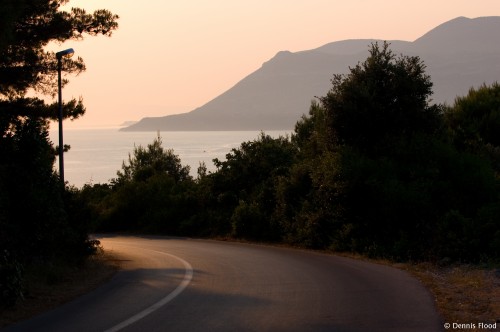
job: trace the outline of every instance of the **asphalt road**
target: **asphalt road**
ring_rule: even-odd
[[[335,256],[305,251],[256,245],[159,237],[114,237],[100,237],[103,246],[123,258],[123,269],[111,281],[92,292],[55,310],[5,329],[5,332],[20,331],[108,331],[353,331],[442,331],[442,321],[436,311],[432,297],[420,283],[405,272],[393,268]]]

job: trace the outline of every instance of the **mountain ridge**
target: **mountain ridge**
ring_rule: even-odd
[[[314,49],[296,52],[280,51],[274,57],[263,63],[261,67],[238,82],[232,87],[208,102],[190,112],[159,117],[145,117],[135,124],[120,130],[127,131],[158,131],[245,130],[291,130],[303,114],[307,114],[311,101],[317,96],[324,95],[330,89],[332,74],[346,74],[349,68],[366,59],[369,54],[370,44],[376,42],[383,43],[383,40],[369,39],[349,39],[328,43]],[[484,83],[490,84],[500,79],[500,65],[497,60],[500,56],[500,17],[491,16],[472,19],[464,17],[458,17],[439,25],[412,42],[398,40],[388,41],[394,54],[417,55],[423,60],[434,84],[433,100],[438,103],[452,103],[457,96],[465,94],[470,88]]]

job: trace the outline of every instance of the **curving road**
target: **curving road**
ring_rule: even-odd
[[[158,237],[137,237],[107,236],[100,239],[105,249],[113,251],[123,259],[123,269],[108,283],[86,295],[53,311],[5,329],[10,332],[17,331],[224,331],[442,331],[442,322],[435,309],[432,297],[420,283],[406,273],[390,267],[334,256],[305,251],[264,246],[211,241]]]

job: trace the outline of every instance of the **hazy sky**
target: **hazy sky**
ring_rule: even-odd
[[[316,48],[330,42],[348,39],[370,38],[413,41],[436,26],[458,16],[473,18],[483,16],[500,16],[500,0],[494,0],[261,0],[151,0],[147,1],[125,0],[71,0],[67,7],[79,7],[91,12],[96,9],[107,9],[120,16],[119,29],[110,37],[88,37],[82,41],[50,46],[54,51],[71,47],[86,61],[87,72],[75,77],[69,77],[71,83],[63,90],[63,99],[82,96],[87,109],[86,116],[72,123],[66,120],[65,128],[118,125],[127,120],[139,120],[144,117],[188,112],[204,104],[230,88],[281,50],[298,51]]]

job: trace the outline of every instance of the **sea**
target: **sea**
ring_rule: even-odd
[[[242,142],[257,140],[261,131],[222,131],[156,132],[152,131],[146,132],[132,132],[120,131],[118,126],[110,128],[74,129],[63,129],[63,142],[71,147],[69,151],[64,154],[64,163],[65,179],[69,184],[79,188],[86,184],[108,183],[112,179],[117,177],[117,171],[121,170],[123,162],[128,162],[129,154],[133,154],[134,147],[139,146],[147,147],[160,134],[162,145],[165,149],[173,149],[174,154],[178,155],[183,166],[190,166],[192,176],[196,177],[197,171],[201,162],[205,163],[209,172],[217,170],[212,159],[226,160],[226,155],[234,148],[239,148]],[[292,134],[291,131],[266,131],[265,134],[275,138]],[[49,132],[50,138],[54,145],[58,145],[58,133],[57,126]],[[59,166],[57,159],[54,166],[57,171]]]

